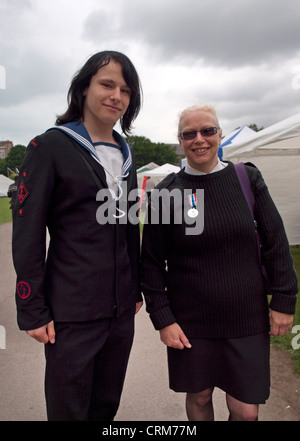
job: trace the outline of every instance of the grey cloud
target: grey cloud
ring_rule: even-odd
[[[121,27],[117,19],[117,14],[112,20],[112,14],[108,11],[100,9],[92,12],[88,16],[85,22],[83,33],[83,38],[94,41],[98,43],[100,42],[113,40],[121,38]]]
[[[198,103],[210,103],[216,105],[220,120],[227,123],[224,128],[228,130],[232,130],[239,126],[254,123],[265,127],[300,111],[300,91],[292,88],[292,75],[288,63],[282,67],[279,63],[271,66],[262,65],[229,70],[214,68],[208,74],[203,77],[203,82],[200,81],[191,88],[186,91],[184,98],[186,106]],[[227,121],[231,122],[228,128]]]
[[[8,14],[12,14],[17,11],[21,12],[21,11],[33,8],[33,4],[32,0],[1,0],[0,8],[0,12],[2,13],[6,12]]]
[[[6,89],[0,94],[0,107],[12,106],[32,99],[33,97],[59,90],[62,83],[61,74],[66,65],[58,59],[53,59],[47,49],[42,46],[39,47],[39,43],[32,34],[32,30],[36,31],[35,12],[31,1],[20,1],[16,0],[10,1],[5,1],[1,2],[0,13],[0,63],[5,70],[6,78]]]
[[[29,100],[33,97],[41,96],[66,91],[68,77],[66,74],[66,60],[53,60],[45,54],[33,49],[19,54],[17,48],[6,48],[7,52],[15,55],[6,57],[3,62],[6,72],[6,89],[2,92],[0,100],[0,107],[12,106]]]
[[[266,126],[300,111],[300,91],[292,88],[292,67],[300,64],[300,29],[299,25],[300,7],[299,0],[179,0],[114,0],[110,2],[91,0],[83,7],[79,0],[72,3],[73,26],[63,26],[69,18],[70,10],[57,0],[53,2],[39,2],[27,0],[0,0],[0,63],[6,70],[6,90],[0,90],[0,136],[8,136],[16,142],[15,136],[27,138],[52,124],[56,114],[65,111],[66,95],[72,75],[93,52],[105,49],[113,49],[123,51],[130,56],[137,67],[141,77],[145,98],[143,110],[136,121],[137,133],[147,136],[154,140],[170,142],[170,133],[178,112],[186,106],[201,102],[210,102],[217,105],[220,120],[224,122],[224,130],[228,131],[244,124],[255,123]],[[174,135],[176,139],[176,121],[174,123]],[[81,6],[83,13],[77,11]]]
[[[161,2],[143,2],[137,1],[125,2],[122,7],[112,13],[101,11],[92,14],[86,24],[85,35],[95,41],[101,41],[101,38],[120,40],[140,41],[148,45],[148,51],[154,50],[165,61],[171,61],[175,59],[203,59],[211,63],[228,66],[245,65],[254,65],[284,55],[285,57],[293,55],[299,48],[300,32],[299,24],[300,4],[298,0],[279,0],[275,2],[271,0],[205,0],[197,1],[165,0]]]

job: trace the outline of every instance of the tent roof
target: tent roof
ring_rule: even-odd
[[[230,144],[240,142],[255,136],[257,132],[247,126],[244,126],[231,132],[223,138],[220,147],[223,147]]]
[[[223,157],[223,148],[226,146],[237,143],[242,142],[256,136],[257,132],[247,126],[244,126],[231,132],[222,139],[222,142],[220,146],[219,145],[218,154],[219,158],[222,159]]]
[[[272,125],[267,128],[255,133],[253,136],[240,142],[234,143],[223,148],[223,159],[229,159],[241,155],[246,156],[277,155],[275,156],[288,155],[296,155],[300,154],[300,114],[298,114]]]
[[[154,170],[152,169],[156,168],[160,166],[153,162],[151,162],[141,167],[137,170],[137,174],[147,172],[145,171]]]
[[[180,167],[167,163],[163,165],[152,170],[145,172],[144,175],[147,176],[151,177],[152,176],[165,176],[173,172],[175,172],[176,173],[180,171]]]
[[[1,174],[0,177],[0,197],[4,197],[7,196],[8,189],[9,187],[14,181],[5,176]]]
[[[138,184],[139,188],[142,188],[144,180],[144,177],[151,178],[147,180],[146,189],[147,190],[153,189],[162,179],[170,173],[180,171],[180,167],[167,163],[161,166],[157,166],[151,170],[147,169],[148,166],[155,163],[151,163],[138,170],[142,170],[137,172]]]

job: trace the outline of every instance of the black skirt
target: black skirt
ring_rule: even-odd
[[[238,400],[250,404],[263,404],[268,399],[270,392],[270,339],[269,332],[257,335],[239,338],[223,339],[189,339],[193,348],[180,350],[168,347],[169,384],[171,389],[177,392],[197,393],[209,388],[217,387]]]

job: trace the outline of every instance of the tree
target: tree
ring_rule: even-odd
[[[247,126],[249,127],[249,128],[257,132],[262,130],[264,129],[263,125],[261,128],[257,128],[259,127],[254,123]],[[238,127],[234,130],[236,130],[240,129],[240,127]]]
[[[6,163],[5,159],[0,159],[0,174],[6,175]]]
[[[248,127],[257,132],[262,130],[264,129],[263,125],[261,128],[257,128],[259,127],[255,124],[250,124]]]
[[[15,170],[17,168],[19,169],[24,159],[26,151],[26,147],[22,145],[16,145],[11,148],[5,160],[5,166],[11,169],[11,170]]]
[[[126,142],[130,145],[136,159],[137,169],[148,163],[153,162],[159,165],[162,165],[167,162],[173,164],[177,164],[178,158],[176,152],[176,148],[166,144],[162,143],[154,143],[149,139],[145,137],[139,136],[135,136],[126,138]]]

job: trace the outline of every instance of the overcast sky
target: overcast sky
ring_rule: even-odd
[[[36,135],[54,125],[56,115],[64,112],[67,106],[66,95],[73,75],[93,53],[108,49],[124,52],[132,61],[136,67],[142,83],[144,98],[143,107],[134,125],[133,135],[146,136],[154,142],[176,143],[178,113],[186,107],[195,104],[210,103],[216,106],[224,136],[239,126],[255,123],[265,127],[300,112],[300,0],[89,0],[0,0],[0,140],[12,140],[14,144],[26,144]]]

